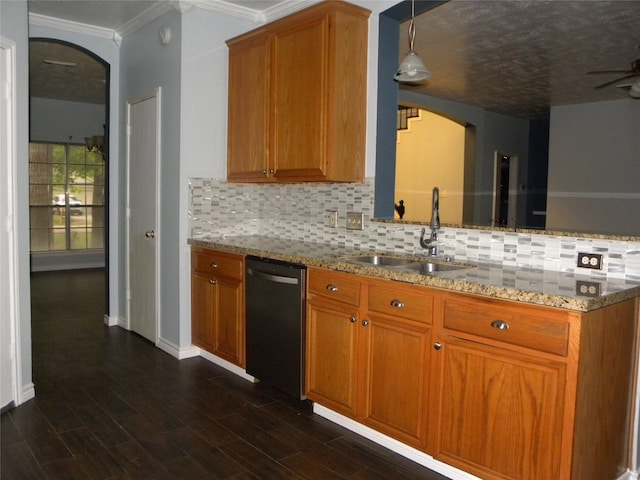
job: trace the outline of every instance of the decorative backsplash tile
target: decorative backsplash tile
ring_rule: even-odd
[[[372,221],[374,201],[374,180],[369,178],[364,184],[325,183],[277,184],[235,184],[213,179],[193,178],[189,180],[190,192],[190,239],[203,240],[213,237],[256,234],[287,239],[325,243],[406,254],[425,254],[419,243],[422,225]],[[596,278],[606,276],[640,281],[640,242],[546,234],[443,227],[439,233],[439,253],[463,262],[504,264],[513,267],[543,270],[554,272],[574,272]],[[604,257],[603,270],[577,269],[577,252],[602,253]],[[346,212],[363,213],[364,222],[362,231],[346,230]],[[326,225],[327,211],[338,211],[338,229]]]

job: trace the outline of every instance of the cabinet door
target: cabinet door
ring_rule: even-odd
[[[215,302],[216,308],[213,313],[213,322],[214,338],[213,353],[218,356],[240,366],[244,366],[243,340],[244,336],[244,303],[243,286],[241,281],[220,277],[216,279],[215,290]]]
[[[417,448],[424,449],[426,442],[429,359],[430,329],[425,326],[378,316],[368,314],[368,325],[360,327],[365,340],[366,376],[364,419],[365,423],[382,432]]]
[[[566,368],[564,364],[522,356],[508,351],[451,338],[437,354],[444,355],[442,362],[439,424],[439,433],[435,458],[473,473],[485,479],[558,480],[561,449],[563,398]]]
[[[275,43],[273,64],[274,78],[274,111],[275,115],[273,149],[275,177],[279,179],[293,177],[303,180],[318,180],[324,177],[326,169],[326,129],[327,49],[328,39],[327,17],[323,17],[310,21],[306,21],[278,33],[275,37]]]
[[[192,344],[211,352],[213,351],[213,321],[214,295],[214,286],[211,282],[213,280],[211,276],[196,272],[192,272],[191,279],[192,324]]]
[[[307,397],[342,414],[354,417],[356,408],[357,328],[357,310],[351,306],[314,299],[310,299],[307,303],[307,362],[306,369]]]
[[[269,50],[268,37],[265,35],[230,46],[229,53],[228,129],[228,180],[233,181],[245,180],[255,182],[268,180],[269,108]]]

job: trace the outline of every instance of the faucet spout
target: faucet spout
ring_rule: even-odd
[[[432,215],[430,223],[430,227],[432,231],[440,229],[439,208],[439,188],[434,186],[432,194]]]
[[[428,256],[437,257],[437,232],[440,228],[439,209],[439,191],[438,187],[434,187],[432,197],[432,217],[429,225],[431,232],[428,239],[425,238],[426,229],[424,227],[421,232],[420,243],[421,247],[428,250]]]

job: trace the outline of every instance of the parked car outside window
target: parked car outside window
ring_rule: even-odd
[[[71,215],[83,215],[83,211],[82,208],[74,208],[74,206],[81,206],[82,202],[75,197],[77,196],[69,194],[69,207]],[[59,195],[54,195],[53,200],[53,205],[60,207],[65,207],[66,203],[65,194],[57,194]],[[60,208],[60,213],[63,213],[61,209]]]

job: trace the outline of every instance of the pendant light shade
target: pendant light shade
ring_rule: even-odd
[[[431,73],[427,69],[421,57],[414,51],[415,31],[415,26],[414,22],[415,14],[415,0],[412,0],[412,9],[411,18],[408,31],[409,47],[409,52],[402,60],[394,77],[394,80],[401,82],[407,82],[411,83],[423,81],[431,77]]]
[[[427,69],[421,57],[414,51],[410,51],[402,60],[396,73],[394,79],[399,82],[418,82],[430,78],[431,74]]]

